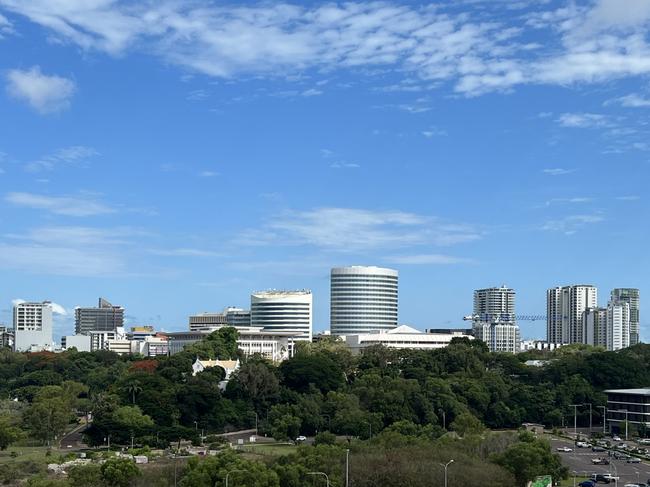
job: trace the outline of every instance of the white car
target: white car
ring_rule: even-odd
[[[614,481],[618,481],[620,478],[617,476],[615,476],[610,473],[606,473],[602,475],[604,476],[603,477],[611,481],[614,480]]]
[[[577,447],[580,448],[588,448],[592,446],[589,443],[581,441],[577,441],[576,444]]]
[[[572,448],[565,446],[561,446],[563,447],[558,447],[556,450],[559,452],[572,452],[573,450]]]
[[[618,436],[613,436],[612,439],[614,441],[621,441],[621,438]]]
[[[307,439],[306,437],[301,435],[296,438],[296,442],[300,442],[308,440]]]

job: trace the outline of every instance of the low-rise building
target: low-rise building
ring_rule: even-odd
[[[627,425],[629,435],[634,434],[638,434],[641,427],[646,430],[650,429],[650,388],[637,388],[633,389],[613,389],[604,391],[607,395],[607,415],[606,419],[609,425],[611,431],[625,434]]]
[[[63,336],[61,338],[61,348],[65,350],[69,349],[74,348],[79,352],[91,352],[91,337],[88,335],[79,335]]]
[[[470,339],[474,339],[474,337],[467,334],[467,330],[456,330],[452,329],[420,331],[406,325],[401,325],[396,328],[388,330],[378,330],[373,333],[369,333],[349,335],[345,336],[346,345],[350,348],[353,353],[358,353],[363,349],[375,345],[382,345],[390,348],[409,349],[420,349],[422,350],[443,348],[449,345],[453,338],[462,337],[466,337]]]

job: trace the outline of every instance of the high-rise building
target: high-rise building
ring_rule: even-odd
[[[591,285],[573,285],[547,289],[547,342],[552,343],[559,343],[563,344],[574,343],[585,343],[583,321],[583,316],[586,309],[597,307],[597,288]]]
[[[493,321],[514,323],[515,319],[515,291],[505,286],[474,290],[474,298],[473,315],[481,321],[485,321],[489,322]]]
[[[251,294],[251,326],[261,328],[265,331],[274,332],[290,332],[293,340],[312,340],[312,294],[310,290],[292,291],[286,291],[271,290]]]
[[[351,266],[331,269],[330,331],[334,335],[347,335],[368,333],[394,329],[398,323],[398,271],[379,267]]]
[[[238,328],[251,326],[251,314],[250,310],[245,310],[241,308],[231,307],[226,307],[222,313],[203,313],[189,316],[189,330],[192,331],[204,330],[212,328],[217,328],[227,326]]]
[[[607,351],[615,351],[630,346],[630,305],[626,302],[620,302],[616,303],[610,302],[607,307],[606,327],[607,331]]]
[[[120,306],[115,306],[103,298],[99,298],[98,307],[93,307],[87,308],[79,307],[75,308],[75,333],[87,335],[91,332],[108,332],[113,331],[124,326],[124,308]]]
[[[633,288],[617,288],[611,291],[611,303],[620,303],[625,302],[629,304],[630,322],[630,335],[629,339],[630,345],[634,345],[640,342],[640,296],[639,289]]]
[[[491,352],[516,353],[520,352],[520,331],[515,321],[515,291],[506,286],[474,290],[473,309],[473,332],[476,338],[485,342]]]
[[[595,346],[601,346],[607,348],[607,308],[596,307],[592,308],[590,307],[585,310],[583,314],[583,343]]]
[[[34,351],[51,350],[53,343],[52,330],[53,318],[52,305],[50,301],[45,301],[41,303],[31,302],[27,302],[16,304],[13,309],[14,341],[14,346],[15,350],[20,352],[27,351]]]

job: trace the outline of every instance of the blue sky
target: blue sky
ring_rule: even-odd
[[[650,172],[650,35],[650,1],[597,0],[584,2],[471,0],[448,2],[252,3],[90,0],[0,0],[0,135],[0,321],[9,322],[12,299],[51,300],[62,306],[56,333],[71,332],[73,306],[95,304],[99,295],[126,307],[130,324],[153,324],[165,330],[185,329],[189,313],[248,305],[250,292],[266,288],[313,289],[316,330],[328,328],[329,267],[361,263],[394,267],[400,271],[400,322],[420,328],[462,326],[462,316],[471,312],[472,289],[504,284],[516,288],[519,314],[544,314],[546,287],[575,283],[595,283],[603,305],[613,287],[648,287],[648,183]],[[525,337],[545,337],[545,322],[521,323]],[[642,336],[650,338],[650,324],[642,310]]]

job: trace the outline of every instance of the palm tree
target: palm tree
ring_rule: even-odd
[[[127,390],[132,396],[132,400],[134,405],[135,405],[136,399],[136,395],[140,392],[142,391],[142,387],[141,387],[139,382],[137,381],[133,381],[127,386]]]

